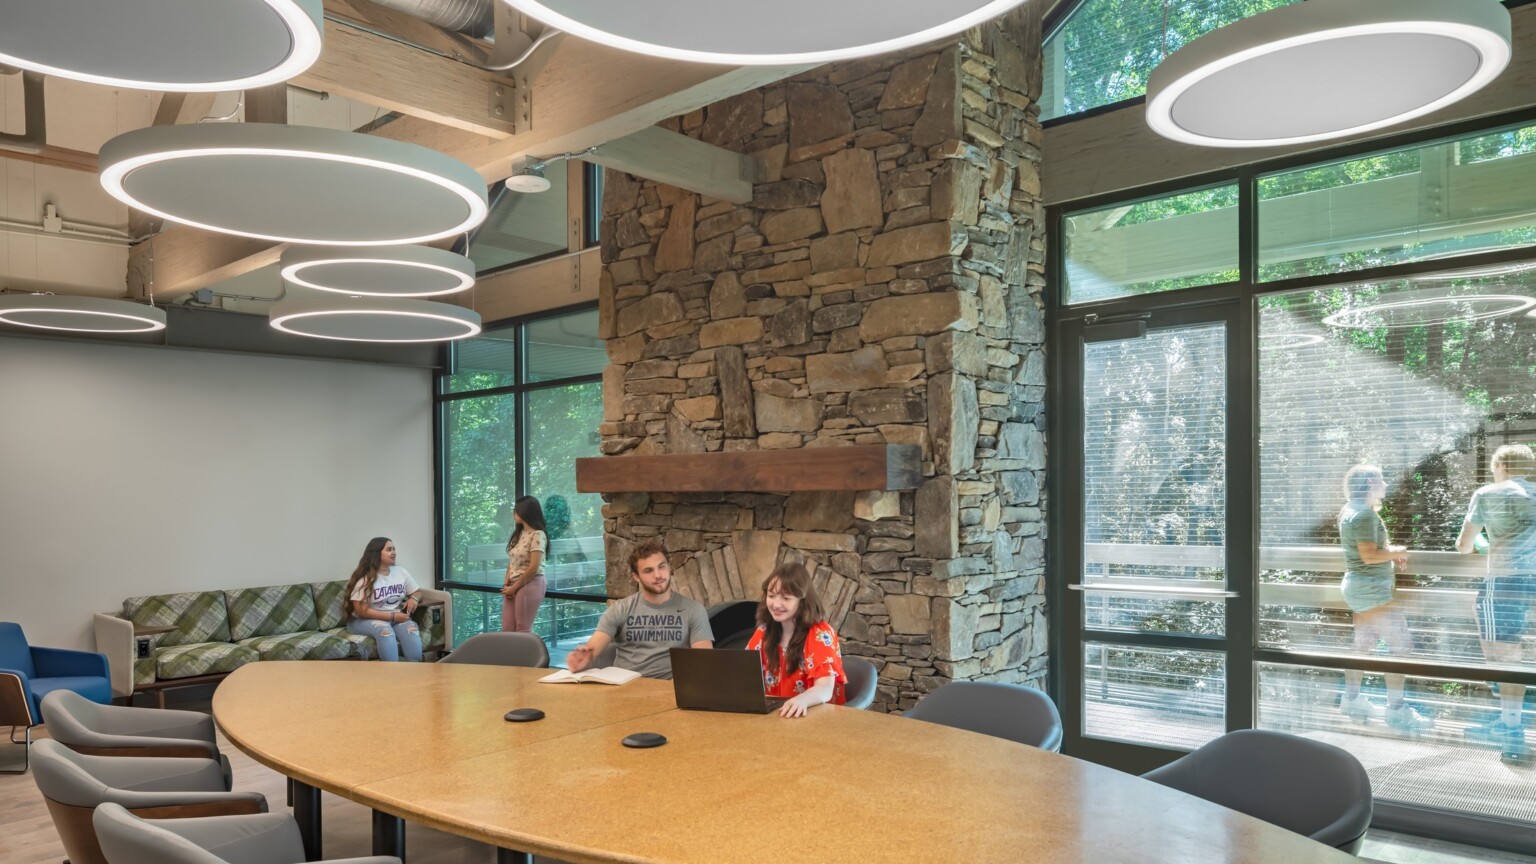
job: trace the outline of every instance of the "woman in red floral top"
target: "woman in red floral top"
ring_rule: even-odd
[[[767,696],[787,699],[780,710],[781,716],[788,718],[803,717],[809,707],[826,703],[844,704],[846,679],[837,634],[827,621],[808,572],[800,563],[780,565],[763,583],[764,600],[760,603],[757,614],[758,626],[746,648],[760,652]]]

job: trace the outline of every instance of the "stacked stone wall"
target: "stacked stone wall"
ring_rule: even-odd
[[[922,448],[924,481],[916,490],[771,494],[734,491],[612,495],[604,506],[611,592],[633,591],[624,563],[630,544],[659,535],[672,556],[679,589],[708,604],[759,596],[759,583],[777,563],[796,559],[810,567],[848,653],[868,657],[881,670],[876,708],[901,710],[949,679],[1039,681],[1045,670],[1044,543],[1043,209],[1039,199],[1039,22],[1027,8],[938,49],[830,65],[668,122],[675,131],[759,158],[766,173],[749,204],[738,205],[609,171],[605,178],[601,322],[611,362],[604,375],[603,453],[612,456],[900,443]]]

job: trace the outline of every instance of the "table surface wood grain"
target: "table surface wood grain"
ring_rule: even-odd
[[[548,670],[451,664],[268,661],[246,665],[225,678],[212,699],[214,716],[229,741],[256,761],[298,780],[398,817],[494,845],[579,862],[653,862],[779,864],[828,860],[1182,864],[1206,862],[1350,862],[1358,859],[1282,829],[1113,769],[986,736],[878,713],[822,705],[803,719],[676,710],[670,682],[642,679],[623,686],[536,683]],[[660,732],[670,743],[656,749],[625,749],[620,739],[638,731]],[[506,710],[539,707],[547,717],[532,723],[506,723]]]

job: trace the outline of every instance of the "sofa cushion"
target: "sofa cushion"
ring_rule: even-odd
[[[180,645],[162,649],[156,656],[156,673],[159,680],[184,678],[231,672],[249,662],[254,662],[260,659],[259,653],[250,648],[225,642],[207,642],[198,644]]]
[[[343,626],[343,596],[347,580],[336,580],[332,581],[311,583],[310,587],[317,616],[317,624],[315,629],[328,632]]]
[[[256,651],[262,660],[332,660],[345,659],[352,651],[348,642],[325,633],[310,631],[299,632],[255,637],[242,640],[238,644]]]
[[[350,633],[343,626],[322,631],[327,635],[332,636],[345,640],[349,647],[349,656],[367,660],[376,659],[377,654],[375,640],[370,636]]]
[[[258,587],[224,591],[229,612],[231,641],[241,642],[250,638],[313,631],[317,626],[313,597],[308,583]]]
[[[123,615],[138,626],[169,626],[177,629],[153,637],[153,644],[158,647],[187,645],[210,642],[228,642],[230,638],[229,621],[224,593],[219,591],[207,591],[132,597],[124,600]]]
[[[412,617],[417,624],[424,650],[440,650],[444,644],[444,626],[441,607],[432,607],[424,606],[418,608]]]

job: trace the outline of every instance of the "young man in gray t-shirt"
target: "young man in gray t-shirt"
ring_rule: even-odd
[[[630,573],[640,589],[634,594],[616,602],[604,612],[590,641],[568,654],[567,665],[572,672],[583,671],[611,642],[616,648],[615,665],[651,678],[670,679],[672,675],[669,650],[676,647],[713,648],[713,637],[706,610],[698,601],[672,591],[670,564],[659,542],[649,541],[635,548],[629,557]]]
[[[1536,455],[1525,445],[1503,445],[1496,450],[1490,463],[1494,481],[1474,492],[1456,545],[1458,552],[1471,553],[1476,549],[1481,532],[1487,531],[1488,573],[1477,596],[1475,606],[1483,655],[1489,662],[1511,667],[1522,664],[1522,639],[1531,631],[1530,612],[1536,597],[1536,485],[1529,477],[1536,474]],[[1524,761],[1532,755],[1524,737],[1522,710],[1526,687],[1504,681],[1498,688],[1501,704],[1500,717],[1485,725],[1467,728],[1467,739],[1497,746],[1504,757]]]

